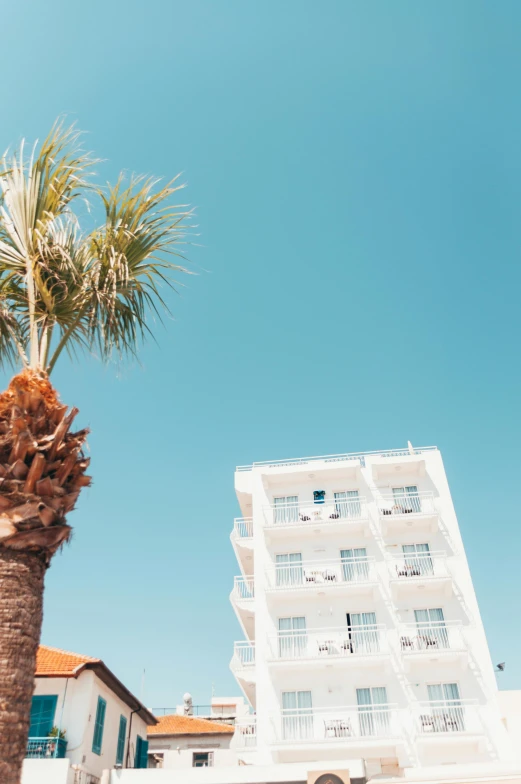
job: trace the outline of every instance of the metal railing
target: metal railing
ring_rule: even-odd
[[[444,577],[449,575],[446,558],[446,553],[442,551],[406,553],[399,556],[393,556],[389,561],[390,575],[392,580],[398,580],[404,582],[409,580],[420,579]]]
[[[326,587],[331,587],[340,584],[368,583],[376,581],[376,574],[374,558],[367,557],[354,559],[341,559],[296,563],[278,564],[267,571],[268,587],[273,590],[286,590],[297,587],[310,588],[320,585]]]
[[[269,638],[271,659],[276,660],[319,659],[332,657],[352,659],[380,654],[388,651],[386,629],[384,625],[351,626],[350,627],[284,631]]]
[[[438,450],[436,446],[428,446],[411,449],[407,448],[403,449],[383,451],[380,450],[372,451],[316,456],[277,460],[265,461],[258,461],[249,465],[237,466],[235,471],[250,471],[254,468],[259,467],[280,467],[298,465],[304,465],[311,462],[322,461],[328,463],[357,460],[363,465],[365,465],[365,457],[381,457],[385,458],[408,457],[418,455],[425,452]]]
[[[235,723],[235,730],[234,739],[237,748],[249,748],[256,747],[257,743],[257,735],[256,720],[254,716],[248,719],[241,719]]]
[[[461,733],[483,733],[483,726],[480,719],[477,701],[467,700],[441,700],[424,703],[420,702],[416,724],[418,733],[423,736],[430,735]]]
[[[254,599],[254,578],[247,578],[240,576],[236,576],[234,579],[234,583],[233,594],[235,598],[242,601]]]
[[[378,738],[394,738],[400,736],[402,732],[396,705],[382,705],[352,706],[335,708],[285,709],[272,716],[276,742],[289,743],[306,743],[319,741],[328,742]]]
[[[235,518],[234,521],[233,534],[237,539],[253,538],[253,519],[250,517],[246,518]]]
[[[288,526],[323,523],[333,524],[343,521],[349,521],[353,522],[368,519],[367,503],[365,496],[356,498],[336,499],[329,499],[322,504],[307,502],[298,502],[282,504],[274,504],[264,507],[264,511],[267,527]]]
[[[436,511],[433,492],[428,491],[414,493],[392,494],[379,495],[376,499],[380,517],[411,515],[415,516],[424,515],[433,515]]]
[[[466,649],[465,643],[462,632],[462,625],[460,621],[441,621],[437,622],[419,622],[415,624],[407,624],[400,627],[400,648],[404,655],[421,652],[430,653],[447,650],[461,651]]]
[[[233,672],[240,670],[253,667],[255,664],[255,645],[247,641],[239,641],[234,643],[234,651],[231,663],[231,668]]]
[[[65,758],[67,746],[67,741],[62,738],[52,737],[38,738],[33,737],[28,739],[25,758],[38,759]]]

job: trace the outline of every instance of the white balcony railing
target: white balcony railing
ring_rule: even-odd
[[[362,627],[352,627],[313,629],[286,632],[282,631],[276,636],[271,636],[269,640],[271,659],[276,660],[320,659],[333,657],[354,660],[360,657],[369,657],[387,652],[388,648],[386,630],[382,625],[370,625]]]
[[[438,651],[466,651],[466,644],[462,632],[462,624],[458,621],[441,621],[439,622],[429,622],[403,625],[400,629],[400,648],[404,655],[416,653],[434,653]]]
[[[288,709],[272,716],[275,738],[275,742],[293,744],[298,743],[370,740],[377,738],[388,739],[399,737],[402,733],[398,712],[395,705],[370,705],[334,708]]]
[[[234,651],[231,663],[231,668],[234,673],[241,670],[253,668],[255,664],[255,645],[247,641],[239,641],[234,643]]]
[[[376,574],[374,558],[365,557],[354,559],[341,559],[296,563],[290,563],[278,564],[267,571],[268,588],[272,590],[289,590],[295,588],[312,588],[318,585],[331,588],[340,584],[351,584],[370,583],[376,581]]]
[[[250,516],[249,518],[235,518],[234,521],[233,535],[238,539],[248,539],[253,537],[253,520]]]
[[[254,600],[254,582],[253,578],[247,578],[238,576],[234,578],[233,596],[237,600],[241,601]]]
[[[377,497],[377,505],[380,517],[410,515],[415,516],[432,515],[436,513],[433,493],[428,491],[423,491],[415,493],[394,495],[384,494]]]
[[[395,556],[389,559],[389,566],[391,579],[404,582],[416,580],[422,580],[430,578],[437,578],[449,576],[446,557],[446,553],[442,551],[404,553],[399,556]]]
[[[480,734],[484,731],[480,716],[477,702],[470,700],[446,700],[421,703],[417,709],[417,719],[416,723],[417,731],[420,736],[428,736],[460,734]]]
[[[336,499],[327,500],[322,504],[307,502],[294,502],[282,504],[274,504],[264,507],[264,512],[267,526],[272,527],[323,524],[333,524],[341,522],[360,522],[368,519],[367,503],[365,496],[356,498]]]
[[[242,749],[255,748],[257,744],[256,717],[252,716],[250,717],[236,720],[235,725],[235,731],[234,738],[236,747]]]

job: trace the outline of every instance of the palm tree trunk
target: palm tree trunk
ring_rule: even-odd
[[[0,783],[5,784],[20,784],[23,760],[26,752],[31,702],[33,692],[37,650],[39,642],[43,613],[43,594],[46,565],[42,555],[30,552],[0,548],[0,771]]]

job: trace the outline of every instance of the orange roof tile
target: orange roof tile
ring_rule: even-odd
[[[58,677],[69,676],[74,676],[77,669],[88,663],[100,663],[101,660],[51,647],[40,645],[37,653],[36,670],[35,676],[54,676]]]
[[[158,734],[167,735],[187,735],[210,734],[234,734],[234,728],[232,725],[224,724],[205,719],[181,715],[172,714],[158,717],[158,725],[148,727],[148,735]]]

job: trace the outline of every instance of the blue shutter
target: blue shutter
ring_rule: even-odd
[[[32,698],[30,722],[29,737],[46,738],[54,725],[55,712],[58,698],[57,695],[39,695]]]
[[[106,707],[106,701],[99,696],[98,699],[96,714],[93,737],[92,751],[99,755],[101,754],[103,735]]]
[[[148,768],[148,741],[137,735],[136,740],[136,749],[134,765],[135,768]]]
[[[119,730],[118,735],[117,749],[116,764],[123,764],[125,745],[126,736],[127,720],[124,716],[120,716]]]

